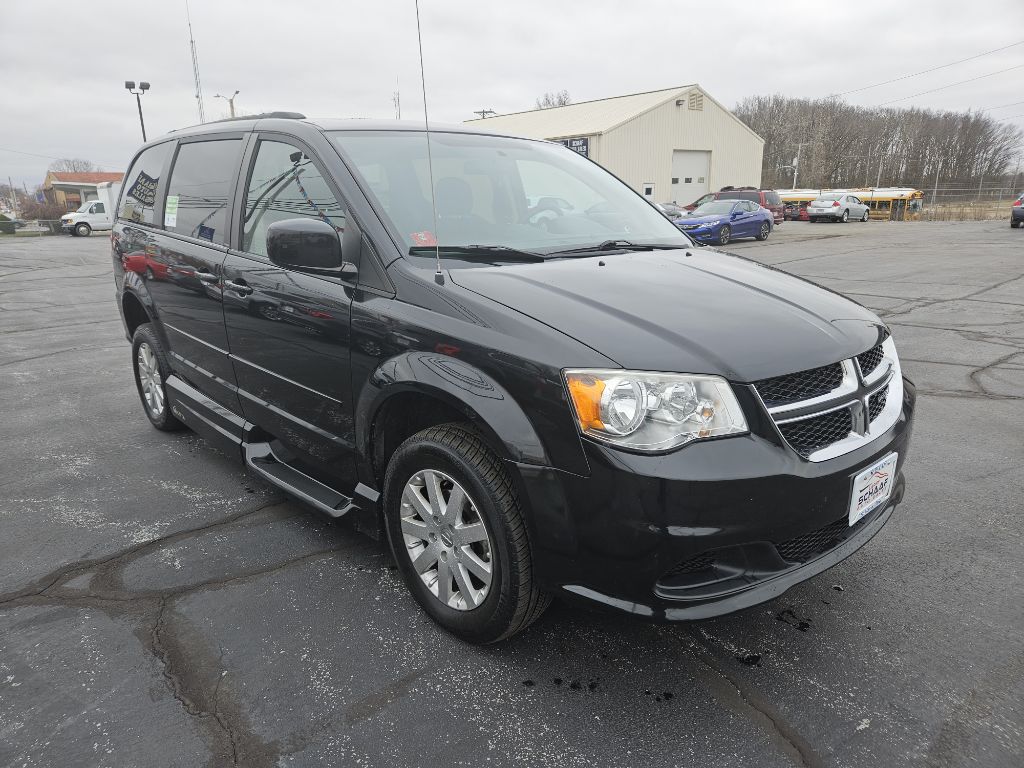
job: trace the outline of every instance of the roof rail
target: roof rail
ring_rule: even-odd
[[[224,118],[200,124],[201,125],[208,125],[218,123],[247,120],[268,119],[290,119],[303,120],[307,118],[303,113],[284,111],[273,111],[263,113]],[[189,128],[200,127],[196,125],[192,125],[170,131],[172,133]]]

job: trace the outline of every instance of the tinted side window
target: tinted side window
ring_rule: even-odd
[[[766,193],[766,203],[769,205],[781,205],[782,203],[781,198],[777,192],[771,191]]]
[[[119,206],[118,217],[137,223],[154,224],[154,207],[156,192],[161,172],[169,152],[173,146],[173,142],[165,142],[145,150],[135,161],[124,180],[124,187]]]
[[[100,214],[105,213],[105,207],[103,203],[96,203],[92,208],[92,213]]]
[[[237,174],[242,143],[240,139],[226,139],[181,144],[172,169],[165,202],[164,223],[165,228],[176,233],[223,244],[227,243],[227,211],[230,204],[228,198],[232,182]]]
[[[332,225],[339,233],[345,230],[346,214],[311,159],[295,146],[277,141],[262,140],[258,146],[254,166],[247,186],[242,223],[243,230],[242,249],[248,252],[266,256],[266,229],[274,222],[302,217],[318,218]]]
[[[719,199],[744,200],[758,201],[760,198],[760,193],[756,191],[727,191],[719,193]]]

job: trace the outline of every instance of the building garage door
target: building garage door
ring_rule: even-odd
[[[682,205],[687,205],[709,191],[710,151],[673,150],[672,171],[671,200]]]

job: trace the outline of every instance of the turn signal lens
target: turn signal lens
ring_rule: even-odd
[[[671,374],[610,370],[566,370],[564,375],[582,433],[600,440],[631,449],[650,452],[667,450],[698,439],[745,433],[747,428],[743,414],[728,382],[716,376]]]
[[[589,429],[604,430],[604,425],[600,418],[600,402],[605,386],[602,381],[586,374],[567,375],[567,385],[574,404],[581,428],[585,431]]]

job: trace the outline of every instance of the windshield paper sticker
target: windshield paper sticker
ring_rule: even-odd
[[[429,231],[412,232],[409,237],[412,239],[414,247],[430,247],[439,245],[433,232]]]
[[[176,225],[177,213],[179,201],[179,196],[175,195],[168,195],[166,199],[165,209],[164,224],[165,227],[175,227]]]

